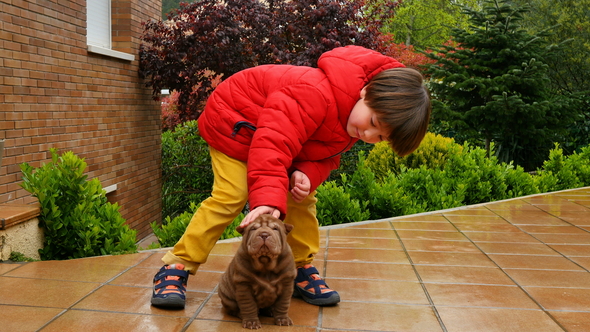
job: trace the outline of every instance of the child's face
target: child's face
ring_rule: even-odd
[[[347,131],[350,136],[361,140],[367,143],[375,144],[376,143],[384,140],[388,137],[389,133],[385,127],[377,119],[377,114],[366,105],[364,97],[365,95],[365,89],[361,90],[361,98],[353,108],[349,117],[347,124]]]

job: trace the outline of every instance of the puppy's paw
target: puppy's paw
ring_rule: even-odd
[[[291,319],[287,316],[283,316],[285,317],[275,317],[275,324],[281,326],[286,326],[293,325],[293,323]]]
[[[243,322],[243,328],[250,329],[260,329],[262,326],[259,319],[257,318],[255,319],[243,319],[242,324]]]

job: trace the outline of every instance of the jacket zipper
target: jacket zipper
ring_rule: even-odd
[[[353,144],[354,146],[353,139],[354,138],[351,138],[347,145],[344,149],[337,153],[327,158],[321,159],[324,160],[330,159],[332,158],[342,154],[348,150]]]
[[[244,127],[248,128],[254,131],[256,131],[257,128],[252,123],[245,121],[238,121],[234,126],[233,131],[231,135],[231,137],[235,137],[238,133],[241,128]]]
[[[243,127],[245,127],[254,131],[256,131],[257,127],[251,123],[247,121],[238,121],[234,126],[231,136],[234,137],[238,134],[239,130]],[[321,159],[324,160],[329,159],[334,157],[340,155],[346,151],[353,145],[353,138],[351,138],[346,147],[339,152],[327,158]]]

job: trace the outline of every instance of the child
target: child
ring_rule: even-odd
[[[409,154],[418,147],[426,132],[431,111],[429,94],[419,73],[380,53],[357,46],[349,46],[334,49],[323,54],[318,61],[318,68],[286,65],[263,65],[241,71],[221,83],[211,95],[198,122],[200,133],[209,145],[214,176],[214,182],[211,197],[202,202],[181,239],[162,259],[165,264],[154,278],[152,305],[171,308],[183,308],[185,303],[185,290],[188,274],[195,274],[200,264],[205,263],[209,253],[224,230],[242,210],[248,201],[251,209],[239,226],[244,227],[261,214],[270,214],[295,226],[288,239],[298,266],[294,294],[315,305],[333,305],[341,301],[338,293],[327,286],[311,263],[319,249],[320,237],[316,211],[315,189],[328,178],[330,171],[338,167],[341,154],[348,150],[359,140],[369,143],[386,140],[400,157]]]

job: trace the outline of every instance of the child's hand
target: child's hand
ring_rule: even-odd
[[[280,212],[277,208],[269,206],[258,206],[249,212],[244,218],[238,227],[244,228],[246,227],[259,216],[263,214],[271,214],[274,218],[279,218],[281,213]]]
[[[296,170],[292,173],[290,181],[291,190],[290,191],[292,195],[294,201],[299,202],[303,201],[310,193],[311,185],[309,178],[305,173]]]

